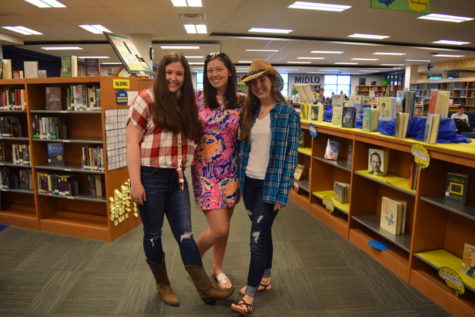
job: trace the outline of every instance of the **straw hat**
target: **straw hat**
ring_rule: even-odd
[[[279,90],[282,90],[283,86],[283,79],[277,71],[273,68],[271,64],[263,60],[259,59],[254,59],[251,64],[248,74],[244,75],[241,79],[242,82],[246,83],[252,80],[257,78],[262,75],[267,74],[271,76]]]

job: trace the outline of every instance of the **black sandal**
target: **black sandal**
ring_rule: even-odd
[[[258,288],[257,287],[257,292],[267,292],[272,290],[272,283],[271,281],[265,284],[261,283],[260,284]],[[242,287],[239,292],[241,295],[245,295],[245,287]],[[244,288],[244,292],[243,290]],[[260,288],[261,287],[263,288]]]
[[[231,310],[236,312],[242,315],[248,315],[252,312],[253,308],[253,305],[248,303],[243,300],[245,299],[242,299],[236,304],[233,303],[230,308],[231,308]]]

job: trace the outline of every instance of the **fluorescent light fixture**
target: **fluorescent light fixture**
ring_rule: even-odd
[[[324,74],[324,72],[305,72],[308,74]]]
[[[94,24],[96,25],[78,25],[85,30],[94,34],[103,34],[104,32],[111,33],[113,32],[99,24]]]
[[[204,65],[204,62],[189,62],[189,65]]]
[[[342,51],[322,51],[314,50],[309,53],[320,54],[341,54],[344,52]]]
[[[329,4],[321,3],[307,2],[297,1],[287,7],[289,8],[298,9],[313,10],[324,11],[341,12],[350,8],[352,7],[348,5],[341,5]]]
[[[108,56],[78,56],[79,59],[107,59],[111,57]]]
[[[357,65],[360,63],[352,62],[336,62],[333,64],[340,65]]]
[[[401,56],[406,55],[406,53],[396,52],[376,52],[372,54],[377,55],[386,55],[397,56]]]
[[[297,59],[316,60],[322,60],[326,58],[322,57],[297,57]]]
[[[159,47],[162,49],[191,49],[200,49],[200,46],[181,45],[180,45],[163,45]]]
[[[202,1],[200,0],[171,0],[172,3],[174,7],[202,7]]]
[[[266,49],[247,49],[244,51],[253,52],[277,52],[280,50]]]
[[[55,0],[24,0],[27,2],[39,8],[62,8],[66,7],[65,5]]]
[[[120,62],[103,62],[100,64],[105,65],[122,65],[122,63]]]
[[[439,41],[434,41],[431,43],[438,44],[456,45],[463,45],[470,44],[470,42],[461,41],[445,40],[437,40]]]
[[[48,50],[82,50],[82,48],[77,46],[53,46],[51,47],[41,47],[41,49]]]
[[[204,58],[204,56],[185,56],[185,58],[189,59],[193,59]]]
[[[460,55],[444,54],[435,54],[432,56],[437,57],[449,57],[458,58],[465,57],[465,55]]]
[[[239,60],[238,63],[250,63],[248,64],[252,63],[252,61],[244,60]]]
[[[385,39],[391,37],[387,35],[365,34],[355,33],[354,33],[355,34],[348,35],[348,37],[355,38],[376,39]]]
[[[404,64],[379,64],[382,66],[404,66]]]
[[[338,44],[351,45],[368,46],[380,46],[380,44],[369,43],[355,42],[346,42],[334,41],[331,43]]]
[[[417,47],[415,48],[427,50],[432,50],[447,51],[455,51],[455,49],[441,48],[424,47],[423,47]]]
[[[405,59],[405,61],[412,62],[431,62],[431,60],[425,59]]]
[[[207,28],[205,24],[185,24],[184,26],[187,33],[190,34],[206,34],[207,32]]]
[[[311,64],[311,62],[309,61],[287,61],[288,64]]]
[[[250,29],[249,28],[248,32],[267,33],[286,34],[287,34],[294,31],[290,29],[286,29],[268,28],[260,28],[254,27]]]
[[[351,60],[360,61],[377,61],[380,59],[374,58],[351,58]]]
[[[43,33],[27,28],[23,26],[3,26],[2,28],[15,32],[20,33],[26,35],[42,35]]]
[[[438,21],[447,22],[452,22],[457,23],[469,21],[470,21],[475,19],[471,17],[466,17],[449,15],[443,14],[432,13],[430,14],[418,17],[418,19],[422,19]]]

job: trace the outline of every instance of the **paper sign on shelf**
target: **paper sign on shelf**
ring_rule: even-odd
[[[130,79],[113,79],[113,89],[130,89]]]
[[[457,296],[461,295],[465,293],[465,286],[462,280],[456,271],[448,267],[441,267],[438,272],[440,277],[444,280],[447,285],[448,286],[454,291]]]
[[[325,207],[330,213],[333,213],[334,209],[334,205],[332,201],[332,197],[328,195],[322,198],[322,203]]]
[[[426,168],[429,166],[430,162],[430,156],[428,150],[421,144],[416,143],[412,145],[411,149],[411,153],[414,157],[414,160],[417,165],[421,168]]]
[[[309,123],[308,128],[310,134],[312,138],[316,138],[318,133],[317,128],[313,123]]]
[[[118,90],[116,93],[116,104],[125,105],[129,104],[128,103],[128,96],[127,91],[123,90]]]

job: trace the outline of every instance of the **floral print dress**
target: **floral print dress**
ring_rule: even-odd
[[[237,142],[239,123],[241,108],[241,103],[232,109],[223,109],[223,100],[217,95],[218,102],[222,107],[214,109],[205,108],[204,95],[202,91],[198,91],[196,96],[199,115],[199,119],[203,128],[203,135],[197,146],[195,153],[191,171],[193,188],[195,200],[198,207],[203,210],[210,210],[228,208],[235,206],[239,200],[239,190],[237,158],[238,153]],[[239,95],[237,100],[244,100],[243,96]]]

